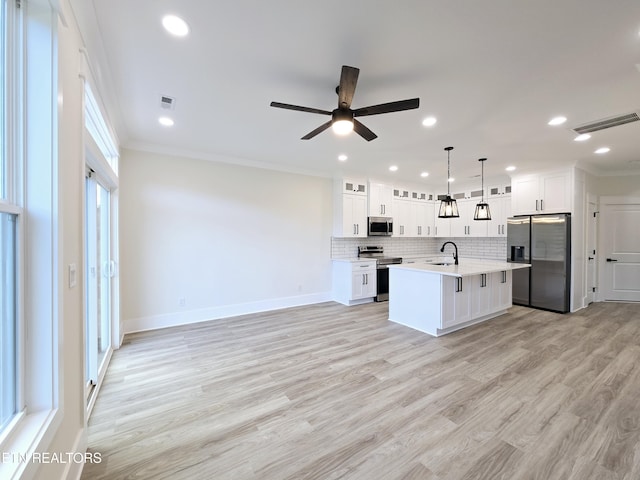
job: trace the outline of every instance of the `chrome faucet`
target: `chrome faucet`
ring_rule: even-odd
[[[450,241],[446,241],[442,246],[440,250],[442,252],[444,252],[445,247],[447,244],[451,244],[453,245],[455,249],[454,258],[454,264],[456,265],[460,264],[458,262],[458,250],[457,246],[454,242]]]

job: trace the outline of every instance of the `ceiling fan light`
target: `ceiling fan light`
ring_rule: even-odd
[[[339,135],[346,135],[353,131],[353,122],[349,120],[337,120],[332,123],[332,128],[334,132]]]
[[[477,203],[474,216],[474,220],[491,220],[491,216],[489,204],[487,203]]]
[[[438,217],[441,218],[459,218],[459,213],[457,204],[456,200],[451,197],[448,194],[441,202]]]

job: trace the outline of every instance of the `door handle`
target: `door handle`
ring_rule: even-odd
[[[593,257],[588,257],[588,260],[592,260],[595,258]]]
[[[619,260],[615,259],[607,258],[606,261],[609,262],[616,262]]]

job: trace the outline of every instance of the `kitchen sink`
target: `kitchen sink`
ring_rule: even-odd
[[[443,266],[447,266],[454,265],[454,263],[452,262],[443,262],[439,263],[432,263],[432,265]]]

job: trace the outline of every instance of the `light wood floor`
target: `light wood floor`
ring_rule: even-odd
[[[603,480],[640,478],[640,305],[599,303],[575,314],[562,315],[514,306],[508,315],[437,339],[387,321],[387,303],[350,307],[327,303],[318,305],[245,316],[127,336],[123,347],[115,353],[89,424],[89,450],[102,453],[102,464],[86,464],[82,479],[258,479],[263,480],[324,479],[441,479],[540,479]]]

